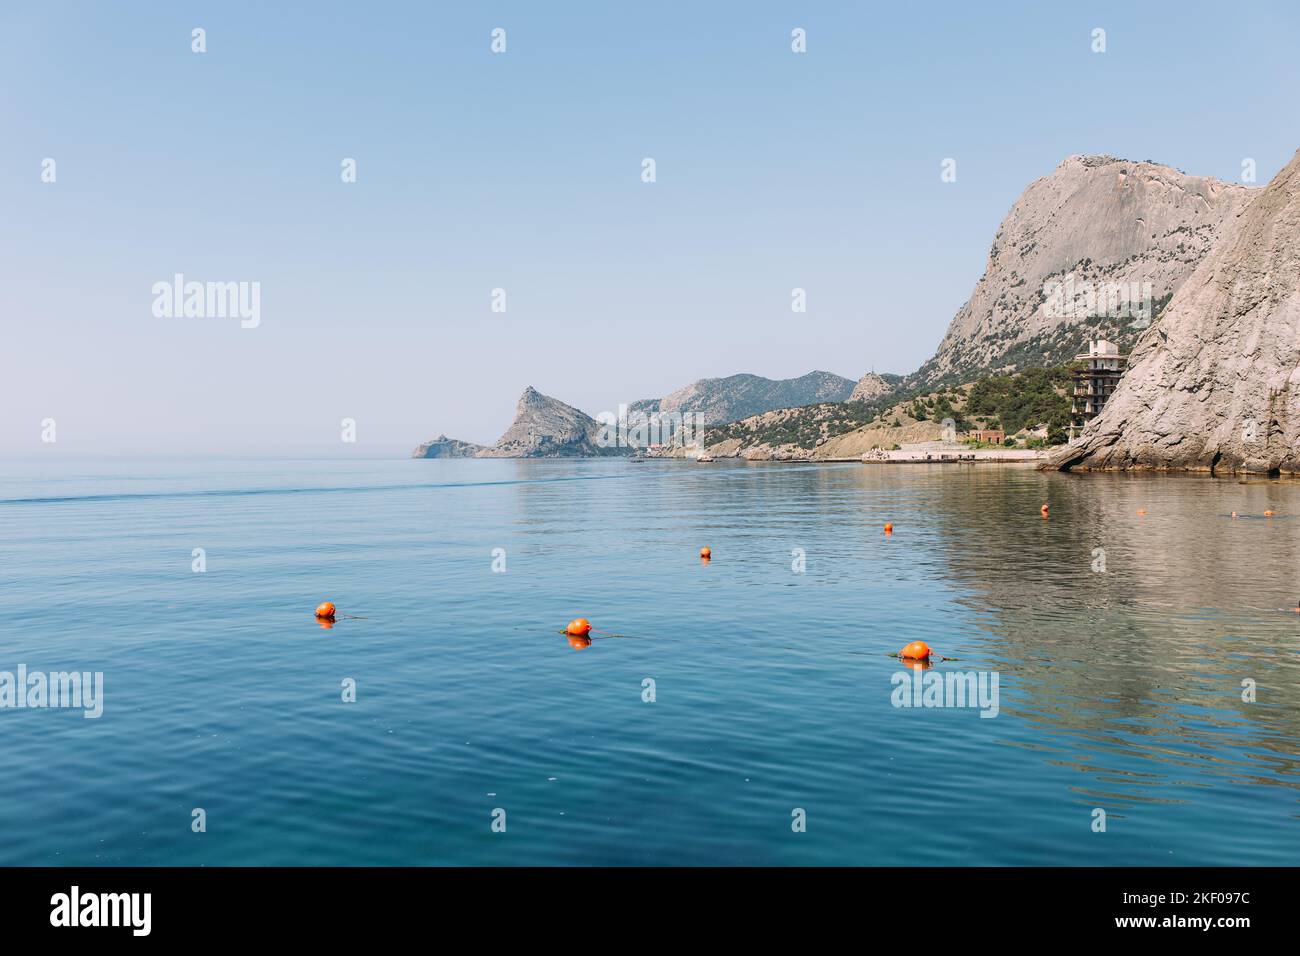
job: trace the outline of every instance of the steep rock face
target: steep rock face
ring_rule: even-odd
[[[449,438],[443,433],[436,438],[420,444],[413,452],[411,457],[419,459],[448,458],[464,458],[473,457],[485,450],[484,446]]]
[[[751,374],[738,374],[723,378],[701,379],[661,398],[638,401],[629,407],[631,412],[700,413],[708,426],[736,421],[776,409],[846,400],[853,391],[856,384],[851,380],[824,371],[814,371],[794,379],[774,380]]]
[[[857,382],[847,400],[853,402],[864,402],[871,401],[889,394],[894,391],[899,380],[898,376],[886,377],[872,372],[864,375]]]
[[[627,450],[601,448],[595,441],[601,426],[593,419],[578,409],[540,393],[529,385],[518,400],[515,420],[494,446],[479,452],[478,458],[567,457],[597,456],[620,453]]]
[[[1225,223],[1233,218],[1259,191],[1209,178],[1191,176],[1161,164],[1120,160],[1109,156],[1070,156],[1049,175],[1033,182],[1007,214],[991,246],[985,271],[969,299],[956,314],[935,356],[909,377],[905,385],[955,384],[997,368],[1055,364],[1075,355],[1088,338],[1106,337],[1127,349],[1151,322],[1112,308],[1117,289],[1141,291],[1148,282],[1155,312],[1183,284],[1219,237]],[[1052,301],[1057,285],[1074,292]]]
[[[1055,455],[1050,466],[1068,469],[1187,469],[1217,473],[1297,473],[1300,469],[1300,156],[1299,152],[1235,220],[1216,247],[1175,296],[1158,326],[1145,333],[1130,357],[1129,368],[1102,414],[1087,426],[1078,442]]]

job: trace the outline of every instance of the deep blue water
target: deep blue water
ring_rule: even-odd
[[[74,710],[0,709],[0,864],[1294,864],[1299,853],[1300,615],[1286,611],[1300,596],[1300,484],[1161,477],[1057,476],[1011,467],[472,461],[6,464],[0,475],[0,669],[103,671],[104,716],[90,721]],[[901,709],[891,703],[894,650],[918,638],[952,659],[934,669],[999,673],[999,716],[985,720],[973,709]],[[559,630],[580,614],[601,630],[588,648],[574,648]],[[353,616],[321,629],[311,610],[326,597]],[[207,833],[191,832],[191,810],[206,810]],[[192,549],[206,549],[207,571],[192,572]],[[357,702],[340,699],[345,677],[357,681]],[[493,573],[493,548],[506,549],[506,573]],[[1094,808],[1106,810],[1107,832],[1092,832]],[[493,809],[506,810],[506,832],[491,831]],[[794,809],[806,811],[807,832],[792,832]],[[1242,680],[1256,681],[1257,701],[1242,701]],[[791,569],[795,548],[806,553],[806,573]],[[655,681],[655,702],[643,702],[643,679]]]

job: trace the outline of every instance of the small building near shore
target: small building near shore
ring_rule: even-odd
[[[1005,432],[1001,429],[986,429],[984,430],[973,430],[968,433],[969,438],[981,443],[1002,445],[1005,440]]]

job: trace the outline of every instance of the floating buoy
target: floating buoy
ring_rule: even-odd
[[[892,523],[886,523],[884,526],[884,533],[887,535],[892,535],[893,529]]]
[[[335,619],[336,613],[335,605],[329,601],[325,601],[318,606],[315,611],[316,618],[331,621]]]
[[[1271,517],[1275,515],[1275,512],[1272,510],[1267,510],[1264,512],[1264,516]]]
[[[1040,507],[1040,512],[1043,518],[1049,518],[1049,506],[1046,502]]]
[[[708,561],[711,557],[711,549],[707,546],[701,548],[699,554],[700,558]]]
[[[1239,517],[1238,513],[1234,510],[1231,514],[1231,518],[1235,519]]]
[[[931,648],[923,641],[914,641],[901,649],[898,654],[899,658],[907,660],[928,660],[932,654]]]
[[[1147,509],[1141,508],[1137,510],[1137,516],[1145,516],[1147,513]]]
[[[566,628],[565,633],[571,637],[586,637],[590,632],[592,628],[590,622],[584,618],[577,618],[570,622]]]

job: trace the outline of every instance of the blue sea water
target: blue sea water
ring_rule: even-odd
[[[73,710],[0,708],[0,864],[784,864],[1294,864],[1300,854],[1300,665],[1300,520],[1300,484],[1045,474],[1021,467],[587,461],[10,462],[0,473],[0,669],[103,671],[104,713],[95,720]],[[894,707],[896,649],[920,638],[949,658],[932,671],[998,672],[998,710]],[[576,647],[559,631],[576,615],[598,628],[589,647]],[[311,610],[325,598],[349,615],[322,629]],[[206,811],[206,833],[191,830],[193,809]],[[194,548],[205,550],[206,571],[192,570]],[[342,700],[347,678],[356,681],[356,702]]]

